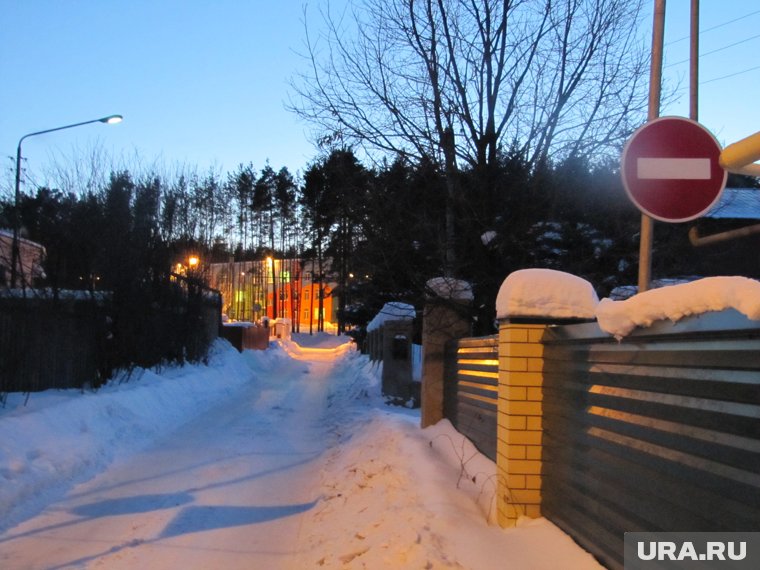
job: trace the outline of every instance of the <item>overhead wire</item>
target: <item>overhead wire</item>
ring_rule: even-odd
[[[709,28],[704,29],[699,32],[700,35],[736,22],[757,14],[760,14],[760,10],[754,11],[734,19],[716,25]],[[678,39],[670,41],[665,43],[665,46],[667,46],[690,38],[690,35],[687,35]]]
[[[739,71],[729,74],[705,80],[699,82],[699,85],[703,85],[734,77],[760,69],[760,65],[758,65]],[[679,92],[688,89],[688,85],[683,85],[673,90],[676,92]]]
[[[755,10],[744,15],[710,27],[700,30],[699,35],[721,28],[755,15],[760,14],[760,10]],[[702,85],[730,78],[760,69],[760,66],[754,66],[749,68],[718,77],[698,82]],[[760,33],[731,44],[723,46],[707,52],[698,55],[700,59],[704,57],[742,44],[760,37]],[[671,45],[690,38],[690,34],[672,41],[666,43],[665,46]],[[689,58],[665,66],[665,68],[689,62]]]
[[[758,65],[747,69],[719,77],[714,78],[700,82],[700,85],[702,85],[713,82],[728,78],[733,77],[756,70],[760,69],[760,65]]]
[[[699,54],[700,58],[734,47],[742,44],[757,38],[760,38],[760,33],[750,37],[728,45],[703,53]],[[677,62],[671,63],[665,66],[666,68],[669,67],[689,62],[691,59],[685,59]]]

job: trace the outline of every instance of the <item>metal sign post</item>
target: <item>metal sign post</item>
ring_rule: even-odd
[[[652,51],[650,73],[650,80],[648,110],[648,120],[651,121],[659,116],[663,54],[665,7],[665,0],[655,0],[655,5],[653,21]],[[641,220],[638,289],[640,293],[648,289],[651,278],[651,256],[653,236],[653,221],[647,214],[642,214]]]

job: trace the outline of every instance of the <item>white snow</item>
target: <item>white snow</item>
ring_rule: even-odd
[[[760,282],[744,277],[709,277],[696,281],[649,290],[622,301],[603,299],[596,308],[596,318],[601,329],[619,339],[628,335],[637,327],[647,327],[657,321],[667,319],[675,322],[687,316],[733,308],[754,320],[760,320]]]
[[[480,454],[446,421],[421,431],[418,411],[386,406],[380,394],[380,370],[341,337],[293,335],[301,344],[282,340],[267,350],[238,352],[223,340],[216,343],[209,364],[139,372],[111,383],[95,393],[72,390],[34,393],[24,406],[25,395],[11,394],[0,416],[0,567],[5,569],[64,568],[293,568],[360,568],[579,569],[602,568],[557,527],[545,519],[525,520],[515,529],[504,530],[492,524],[495,464]]]
[[[579,277],[555,270],[534,268],[515,271],[508,276],[502,284],[497,296],[496,307],[497,318],[524,317],[569,318],[593,318],[595,309],[599,301],[593,286],[587,281]]]
[[[400,302],[387,302],[378,313],[367,325],[367,332],[372,331],[380,328],[386,321],[395,320],[413,320],[416,314],[413,305]]]
[[[427,281],[426,287],[433,292],[439,297],[446,299],[465,301],[472,301],[474,297],[471,284],[465,281],[447,277],[437,277]]]
[[[710,277],[650,290],[621,301],[605,298],[600,302],[591,284],[580,277],[549,269],[525,269],[510,274],[503,283],[498,293],[496,305],[497,318],[522,317],[567,318],[596,318],[601,329],[619,339],[625,337],[638,327],[647,327],[658,321],[667,320],[675,322],[687,316],[733,308],[753,320],[760,320],[760,282],[744,277]]]

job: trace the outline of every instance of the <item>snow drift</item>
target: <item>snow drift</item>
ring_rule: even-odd
[[[601,329],[619,339],[628,335],[637,327],[647,327],[660,320],[678,321],[684,317],[733,308],[753,320],[760,320],[760,282],[744,277],[710,277],[687,283],[679,284],[643,292],[623,301],[602,300],[596,309],[595,315]]]

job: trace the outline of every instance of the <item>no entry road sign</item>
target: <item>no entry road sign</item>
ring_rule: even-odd
[[[624,187],[630,198],[642,212],[657,220],[668,222],[685,222],[699,217],[711,209],[719,199],[726,182],[727,173],[719,164],[721,148],[714,136],[704,127],[695,121],[680,117],[663,117],[647,123],[634,132],[623,150],[621,168]]]

